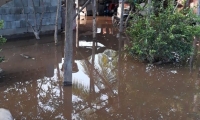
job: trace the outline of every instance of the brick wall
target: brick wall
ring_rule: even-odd
[[[8,2],[0,7],[0,20],[3,20],[4,22],[4,28],[0,30],[0,35],[11,35],[22,34],[32,32],[31,26],[27,24],[27,20],[33,26],[35,26],[35,16],[33,7],[32,2],[32,0],[13,0],[9,2]],[[44,5],[43,3],[42,5],[42,0],[33,0],[35,5],[37,24],[39,24],[40,18],[42,11],[45,11],[44,16],[42,22],[42,32],[53,31],[54,29],[56,15],[57,5],[57,0],[43,0]],[[59,17],[59,28],[60,30],[61,22],[61,17]]]

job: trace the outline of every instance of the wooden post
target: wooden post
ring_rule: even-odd
[[[76,17],[78,21],[80,18],[80,14],[79,7],[80,9],[79,0],[76,0],[76,11],[77,9],[76,15],[78,12],[78,17]]]
[[[199,17],[200,13],[200,0],[198,0],[197,10],[197,14]],[[198,24],[199,24],[199,23],[198,22]]]
[[[64,56],[64,86],[71,86],[72,84],[72,65],[73,49],[73,21],[74,13],[73,15],[74,11],[73,12],[74,8],[74,1],[72,0],[66,0],[66,8],[65,25],[65,39]]]
[[[76,48],[79,48],[79,19],[78,21],[79,18],[77,16],[76,23]]]
[[[63,99],[64,111],[63,109],[64,120],[72,120],[73,107],[72,104],[72,86],[68,86],[70,87],[63,87],[63,91],[64,101]]]
[[[121,3],[121,12],[120,21],[120,25],[119,32],[122,33],[123,29],[124,19],[123,21],[124,13],[124,0],[122,0]]]
[[[54,36],[55,44],[59,43],[58,42],[58,34],[57,36],[58,32],[58,23],[60,10],[61,2],[61,0],[58,0],[57,3],[57,10],[55,24],[55,29]]]
[[[93,40],[97,39],[96,38],[96,0],[94,0],[92,1],[93,5],[93,10],[92,8],[93,12]]]

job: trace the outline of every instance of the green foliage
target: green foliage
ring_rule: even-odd
[[[0,45],[3,45],[6,41],[6,39],[1,36],[0,37]],[[3,21],[0,21],[0,29],[3,28]],[[1,62],[5,59],[3,57],[0,57],[0,62]],[[0,50],[1,52],[1,48]]]
[[[172,61],[174,58],[174,53],[178,54],[180,56],[179,60],[184,60],[190,56],[193,52],[193,48],[192,44],[194,37],[199,37],[200,35],[200,26],[196,25],[195,24],[200,22],[200,18],[189,9],[182,10],[178,12],[179,11],[174,11],[174,6],[169,6],[165,9],[161,8],[161,12],[157,13],[153,12],[150,15],[142,17],[138,15],[134,15],[132,20],[130,21],[131,25],[128,29],[127,27],[127,33],[130,35],[131,39],[131,45],[127,50],[136,58],[143,61],[153,62],[160,61]]]

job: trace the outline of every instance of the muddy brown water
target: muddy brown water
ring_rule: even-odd
[[[4,45],[1,54],[7,59],[0,66],[5,71],[1,74],[0,83],[0,107],[9,109],[13,116],[17,120],[30,120],[34,119],[43,120],[65,119],[84,120],[196,120],[200,119],[200,96],[199,85],[200,75],[198,71],[198,63],[195,64],[191,74],[189,67],[171,64],[155,66],[139,62],[132,59],[122,52],[125,42],[118,39],[116,29],[112,27],[110,18],[106,17],[98,17],[97,26],[99,30],[97,34],[97,41],[92,42],[91,25],[91,17],[79,25],[79,44],[74,53],[74,61],[79,69],[73,73],[73,83],[72,87],[63,87],[62,81],[63,77],[63,71],[61,70],[63,62],[64,36],[60,34],[59,38],[60,40],[58,46],[54,46],[53,36],[45,36],[40,40],[31,39],[12,41],[8,42]]]

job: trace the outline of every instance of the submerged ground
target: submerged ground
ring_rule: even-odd
[[[59,42],[58,46],[54,46],[53,36],[41,36],[42,40],[28,39],[21,39],[13,41],[9,41],[3,46],[3,50],[0,54],[4,56],[6,59],[0,66],[4,71],[1,75],[0,82],[0,107],[9,109],[16,120],[22,120],[41,119],[48,120],[52,119],[99,120],[175,120],[196,120],[200,119],[200,96],[199,85],[200,83],[199,64],[197,60],[191,73],[189,66],[184,66],[172,64],[155,66],[149,64],[141,63],[130,58],[122,51],[127,42],[126,36],[122,36],[122,41],[119,38],[117,29],[112,27],[111,22],[111,18],[107,17],[97,17],[97,39],[93,43],[92,36],[92,21],[90,17],[88,18],[81,18],[76,32],[74,36],[74,63],[75,68],[77,64],[78,69],[74,69],[73,78],[73,83],[72,87],[63,87],[62,83],[63,73],[62,69],[64,50],[64,35],[59,36]]]

